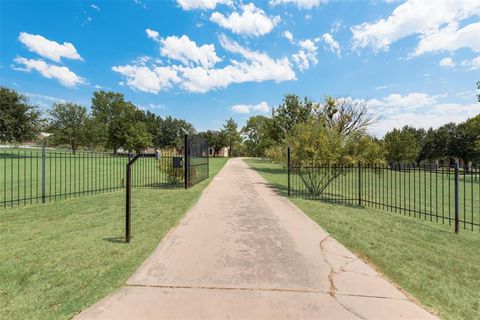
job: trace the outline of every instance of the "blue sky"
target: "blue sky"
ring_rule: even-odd
[[[284,94],[293,93],[319,101],[326,95],[366,100],[372,112],[383,120],[370,129],[372,133],[380,136],[387,130],[407,124],[419,127],[437,126],[450,121],[459,122],[480,112],[480,104],[476,102],[475,84],[480,78],[480,1],[392,1],[276,0],[254,1],[216,0],[172,0],[158,1],[137,0],[133,1],[0,1],[0,84],[26,93],[34,104],[45,110],[58,101],[74,101],[89,107],[92,92],[101,89],[121,92],[135,104],[163,116],[170,115],[188,120],[199,130],[218,129],[226,118],[232,117],[242,125],[249,116],[260,114],[269,115],[271,108],[279,104]]]

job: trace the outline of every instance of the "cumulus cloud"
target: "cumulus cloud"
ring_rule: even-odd
[[[315,43],[315,42],[309,39],[308,39],[297,42],[300,47],[298,52],[292,55],[293,60],[301,71],[304,71],[310,68],[311,65],[316,65],[318,62],[317,57],[317,52],[318,48]]]
[[[249,105],[241,104],[233,105],[231,108],[232,111],[238,113],[249,113],[255,111],[261,112],[263,113],[267,113],[270,109],[268,105],[265,101],[263,101],[258,104],[254,105]]]
[[[315,7],[318,7],[321,3],[325,3],[329,1],[327,0],[270,0],[269,3],[272,6],[276,6],[282,4],[293,4],[297,6],[298,8],[303,9],[311,9]]]
[[[159,32],[156,31],[151,29],[147,28],[145,31],[147,35],[147,37],[155,41],[158,41],[159,39]]]
[[[439,64],[441,67],[445,67],[452,68],[456,65],[452,58],[448,57],[441,60],[440,60]]]
[[[374,124],[371,128],[371,132],[378,136],[382,136],[388,131],[408,125],[420,128],[432,127],[436,128],[449,122],[459,123],[479,113],[480,113],[480,104],[476,103],[469,103],[465,104],[459,103],[453,103],[445,101],[447,94],[433,95],[422,93],[414,92],[402,95],[397,93],[391,94],[382,98],[368,100],[367,102],[374,116],[383,119],[378,123]]]
[[[473,70],[480,69],[480,56],[470,60],[463,60],[461,64],[463,65],[461,66],[466,66],[470,68],[470,70]]]
[[[222,4],[230,6],[233,4],[232,0],[177,0],[177,2],[181,7],[184,10],[189,10],[200,9],[204,10],[208,9],[210,10],[215,9],[215,8],[218,4]]]
[[[370,106],[375,107],[387,107],[393,110],[392,108],[399,108],[403,109],[407,108],[411,109],[420,108],[427,106],[433,105],[437,102],[439,98],[446,96],[444,95],[430,95],[423,93],[415,92],[403,95],[396,93],[387,96],[380,100],[375,99],[369,100]]]
[[[13,60],[22,67],[14,67],[14,69],[19,71],[30,72],[34,70],[41,74],[43,76],[50,79],[55,79],[63,85],[67,87],[73,87],[77,85],[86,83],[84,79],[78,76],[68,68],[64,66],[51,65],[40,59],[27,59],[22,57],[18,57]]]
[[[177,86],[186,91],[202,93],[212,90],[226,87],[235,83],[273,81],[278,82],[297,79],[288,58],[273,59],[264,53],[249,50],[223,35],[219,37],[221,46],[227,51],[240,57],[240,60],[231,60],[226,66],[215,69],[208,59],[203,62],[199,59],[196,60],[189,56],[179,56],[174,59],[186,62],[182,65],[172,65],[160,67],[135,64],[120,66],[115,66],[111,69],[126,77],[128,86],[135,90],[155,93]],[[196,64],[191,63],[193,60]]]
[[[480,2],[476,1],[460,0],[429,1],[419,0],[409,0],[396,7],[388,18],[383,18],[373,23],[365,23],[351,27],[353,35],[353,47],[357,49],[371,47],[376,51],[382,50],[387,51],[391,44],[403,38],[413,35],[420,35],[420,43],[412,55],[418,55],[426,52],[446,50],[451,51],[466,46],[478,51],[480,38],[477,30],[477,38],[473,40],[472,35],[478,27],[475,23],[458,30],[458,22],[480,14]],[[472,39],[472,44],[466,41]]]
[[[206,44],[199,47],[194,41],[190,40],[188,36],[184,35],[179,38],[175,36],[171,36],[160,40],[161,46],[160,52],[162,56],[179,61],[186,65],[192,63],[201,65],[203,67],[211,67],[221,60],[216,54],[214,44]]]
[[[56,62],[60,62],[62,58],[77,60],[83,60],[81,56],[78,53],[75,47],[71,43],[65,42],[62,45],[57,42],[49,40],[44,37],[40,35],[29,34],[25,32],[21,32],[18,39],[29,51],[37,53],[41,56],[49,59]]]
[[[261,9],[256,7],[252,2],[241,6],[242,11],[240,14],[237,12],[233,12],[228,17],[218,12],[213,12],[209,20],[237,34],[252,36],[260,36],[270,32],[280,20],[279,16],[270,17]]]
[[[293,40],[293,36],[291,32],[287,30],[287,31],[284,32],[283,35],[288,41],[292,42]]]
[[[340,45],[333,37],[330,33],[326,33],[322,35],[323,41],[327,44],[330,51],[340,56],[341,52],[341,48]]]

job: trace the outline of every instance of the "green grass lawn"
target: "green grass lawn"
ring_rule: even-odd
[[[81,198],[74,198],[51,203],[3,209],[0,214],[0,319],[67,319],[123,285],[126,280],[151,253],[168,230],[172,228],[197,200],[201,192],[225,163],[227,159],[210,159],[210,179],[200,183],[188,190],[180,189],[134,189],[132,196],[132,240],[130,244],[123,243],[125,192],[117,192]]]
[[[445,319],[480,319],[480,233],[461,230],[459,235],[455,234],[450,226],[380,210],[331,204],[315,200],[308,200],[297,198],[290,198],[296,205],[334,237],[355,253],[376,266],[379,270],[427,307]],[[259,160],[250,159],[246,161],[283,194],[286,195],[287,177],[284,169],[278,165]]]

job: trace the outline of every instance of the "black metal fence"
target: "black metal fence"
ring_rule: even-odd
[[[186,144],[188,147],[187,152],[188,156],[187,160],[188,176],[187,174],[188,180],[186,183],[186,186],[192,186],[208,178],[209,176],[209,155],[208,151],[209,149],[207,140],[201,136],[197,135],[192,136],[186,136]]]
[[[288,169],[288,194],[292,196],[313,199],[370,207],[387,210],[401,214],[454,226],[456,233],[461,228],[473,230],[480,230],[480,171],[478,166],[444,166],[433,164],[360,164],[356,165],[346,164],[323,164],[301,165],[293,164],[289,160]]]
[[[122,154],[103,153],[79,151],[75,153],[65,150],[51,149],[44,147],[28,148],[0,148],[0,207],[4,208],[23,205],[49,202],[72,197],[84,196],[119,190],[125,188],[126,181],[126,165],[134,155],[126,153]],[[159,151],[158,157],[149,157],[145,155],[140,155],[140,159],[132,168],[132,188],[175,188],[192,186],[208,177],[208,145],[204,139],[198,136],[193,136],[188,139],[188,144],[179,150],[174,149]]]

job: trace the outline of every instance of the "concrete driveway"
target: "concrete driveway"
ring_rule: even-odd
[[[205,190],[197,204],[190,210],[178,226],[169,232],[152,254],[127,282],[126,286],[78,315],[78,319],[299,319],[437,319],[413,302],[379,274],[330,236],[287,199],[278,195],[264,180],[241,159],[231,159]]]

